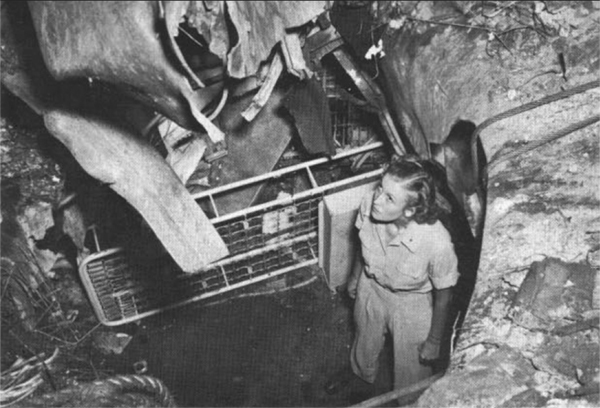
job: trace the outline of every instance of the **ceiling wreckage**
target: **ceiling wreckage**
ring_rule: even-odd
[[[327,17],[332,1],[94,1],[30,1],[26,8],[2,3],[2,84],[43,116],[48,131],[62,142],[88,174],[111,187],[140,213],[182,271],[193,273],[231,253],[193,193],[271,172],[296,133],[310,154],[336,155],[325,94],[313,72],[327,54],[336,61],[351,81],[356,101],[376,114],[388,141],[396,153],[407,152],[377,84],[361,70],[344,45],[344,41]],[[212,198],[224,214],[251,206],[262,184],[241,187],[228,195]],[[23,47],[22,37],[25,30],[34,30],[38,44]],[[293,84],[287,92],[275,86],[283,80]],[[287,118],[279,115],[282,105],[289,114]]]

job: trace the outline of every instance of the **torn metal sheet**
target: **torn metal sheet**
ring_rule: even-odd
[[[185,2],[173,1],[165,3],[187,3],[187,10],[185,15],[187,19],[187,24],[196,29],[208,43],[210,52],[214,54],[222,60],[225,61],[230,48],[230,41],[225,16],[225,1],[193,1]]]
[[[228,156],[212,163],[210,182],[211,187],[226,185],[230,183],[265,173],[272,170],[287,147],[292,137],[293,128],[289,122],[278,114],[282,106],[283,93],[276,88],[265,106],[252,122],[246,122],[240,115],[253,96],[247,96],[226,106],[218,118],[218,124],[227,134],[226,140],[229,152]],[[262,188],[262,183],[238,189],[230,193],[214,198],[223,215],[246,208],[251,204]]]
[[[335,146],[333,137],[331,115],[329,108],[329,103],[321,84],[314,79],[298,82],[286,97],[284,101],[285,106],[292,116],[303,145],[310,154],[324,153],[330,156],[335,155]]]
[[[307,37],[305,45],[305,51],[309,56],[310,61],[312,64],[319,65],[321,59],[334,50],[344,45],[344,40],[332,24],[327,27],[315,32]],[[328,20],[324,23],[327,24]]]
[[[285,37],[287,29],[301,26],[316,18],[320,14],[324,12],[329,2],[323,1],[226,1],[228,11],[239,38],[238,42],[229,52],[227,65],[230,76],[236,78],[241,78],[253,75],[257,72],[261,62],[267,59],[275,45]]]
[[[282,53],[284,57],[285,64],[288,72],[302,80],[312,77],[313,73],[307,66],[302,50],[302,44],[300,34],[296,32],[285,35],[282,41],[281,46]]]
[[[58,80],[81,78],[97,79],[114,85],[184,127],[195,130],[201,130],[196,116],[190,110],[190,105],[201,111],[212,99],[212,92],[203,93],[203,89],[194,92],[183,68],[177,68],[180,63],[166,53],[164,44],[168,39],[167,29],[160,31],[158,3],[148,1],[128,2],[30,1],[29,6],[43,58],[52,76]]]
[[[202,113],[193,102],[188,100],[189,102],[189,108],[192,113],[193,117],[202,125],[210,138],[214,143],[222,143],[225,139],[225,135],[218,127],[213,124],[211,120]]]
[[[280,54],[277,52],[273,57],[266,78],[257,94],[253,98],[251,103],[241,114],[248,122],[252,121],[265,105],[267,102],[283,70],[283,62]]]
[[[67,147],[86,172],[106,184],[130,203],[144,218],[174,260],[186,272],[196,272],[209,263],[228,255],[229,251],[219,234],[176,176],[157,151],[128,132],[96,118],[85,118],[78,114],[56,110],[44,115],[45,124],[49,131]]]
[[[158,130],[162,138],[168,153],[166,160],[181,181],[185,185],[196,169],[206,150],[207,146],[205,140],[198,137],[187,130],[180,127],[170,120],[167,119],[158,125]]]
[[[175,123],[165,118],[161,118],[158,124],[157,128],[160,135],[166,148],[168,153],[170,153],[175,149],[177,145],[190,135],[190,131],[179,126]]]
[[[15,2],[9,3],[3,2],[0,11],[0,23],[2,50],[0,54],[1,67],[0,74],[2,84],[14,94],[21,99],[38,114],[43,114],[57,97],[61,95],[57,90],[57,84],[45,67],[39,47],[30,44],[30,39],[35,37],[35,33],[30,23],[29,11],[24,3]]]
[[[159,1],[160,13],[160,19],[165,22],[170,48],[173,53],[177,58],[180,65],[186,73],[191,82],[194,89],[201,88],[205,88],[204,84],[192,70],[182,53],[175,39],[179,33],[179,24],[187,10],[187,2],[172,1],[166,2]]]

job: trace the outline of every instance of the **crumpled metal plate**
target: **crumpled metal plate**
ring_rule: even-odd
[[[127,2],[31,1],[29,6],[43,57],[47,67],[56,80],[66,80],[76,78],[86,78],[101,80],[114,85],[186,128],[201,129],[189,111],[190,102],[200,109],[210,101],[210,97],[203,98],[202,90],[194,93],[182,67],[177,67],[177,58],[167,55],[168,34],[165,26],[163,31],[160,27],[158,2],[143,1],[137,2]]]

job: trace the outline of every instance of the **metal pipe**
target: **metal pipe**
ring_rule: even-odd
[[[216,217],[219,217],[220,215],[217,208],[216,204],[212,195],[210,195],[209,198],[210,198],[210,202]]]
[[[229,91],[227,87],[224,87],[219,104],[218,105],[215,109],[208,117],[208,119],[212,121],[213,120],[219,115],[225,105],[226,102],[229,94]]]
[[[375,143],[350,150],[342,152],[330,158],[319,158],[308,162],[302,163],[292,166],[239,181],[223,186],[216,187],[212,189],[193,194],[192,197],[197,200],[198,199],[213,195],[269,179],[277,178],[285,174],[304,169],[308,167],[330,162],[365,152],[370,151],[383,146],[383,142],[375,142]]]
[[[351,408],[358,408],[379,407],[395,399],[417,392],[422,391],[430,386],[439,379],[443,377],[445,373],[442,372],[409,386],[391,391],[367,400],[355,405],[352,405]]]
[[[206,293],[160,308],[156,309],[113,322],[107,321],[101,322],[107,326],[118,326],[135,321],[169,310],[179,307],[226,292],[254,283],[262,281],[288,272],[297,269],[313,265],[317,263],[318,259],[311,259],[282,269],[258,276],[252,279],[236,283],[230,286],[221,288],[212,292]]]
[[[349,179],[342,180],[310,190],[305,191],[295,195],[266,203],[228,214],[211,220],[213,224],[224,222],[240,216],[255,212],[261,211],[273,206],[283,206],[291,204],[298,200],[317,195],[336,188],[355,182],[369,179],[382,174],[384,169],[378,169]]]
[[[312,277],[306,280],[290,286],[288,286],[282,289],[275,289],[262,292],[244,293],[238,295],[234,298],[236,299],[269,295],[273,294],[286,292],[290,290],[298,289],[308,285],[314,282],[319,279],[319,276],[313,275]],[[231,298],[226,298],[217,301],[206,304],[205,306],[214,306],[233,299]]]
[[[307,166],[306,170],[311,184],[313,188],[317,188],[319,186],[309,166],[308,168]]]
[[[161,114],[156,114],[149,122],[144,128],[141,133],[144,138],[147,136],[148,132],[164,118]]]
[[[224,266],[271,251],[281,248],[290,246],[296,243],[306,241],[312,238],[317,238],[317,232],[312,232],[287,240],[283,240],[279,242],[242,253],[210,264],[198,271],[197,274],[213,268],[218,267],[222,268]],[[178,279],[185,279],[190,275],[179,275]],[[225,275],[224,270],[223,273]],[[227,279],[226,282],[228,284]]]

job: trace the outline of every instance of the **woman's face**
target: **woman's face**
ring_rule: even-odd
[[[406,212],[411,192],[404,188],[405,182],[393,176],[385,174],[377,188],[374,195],[371,211],[371,216],[374,220],[382,222],[407,221],[408,219]]]

